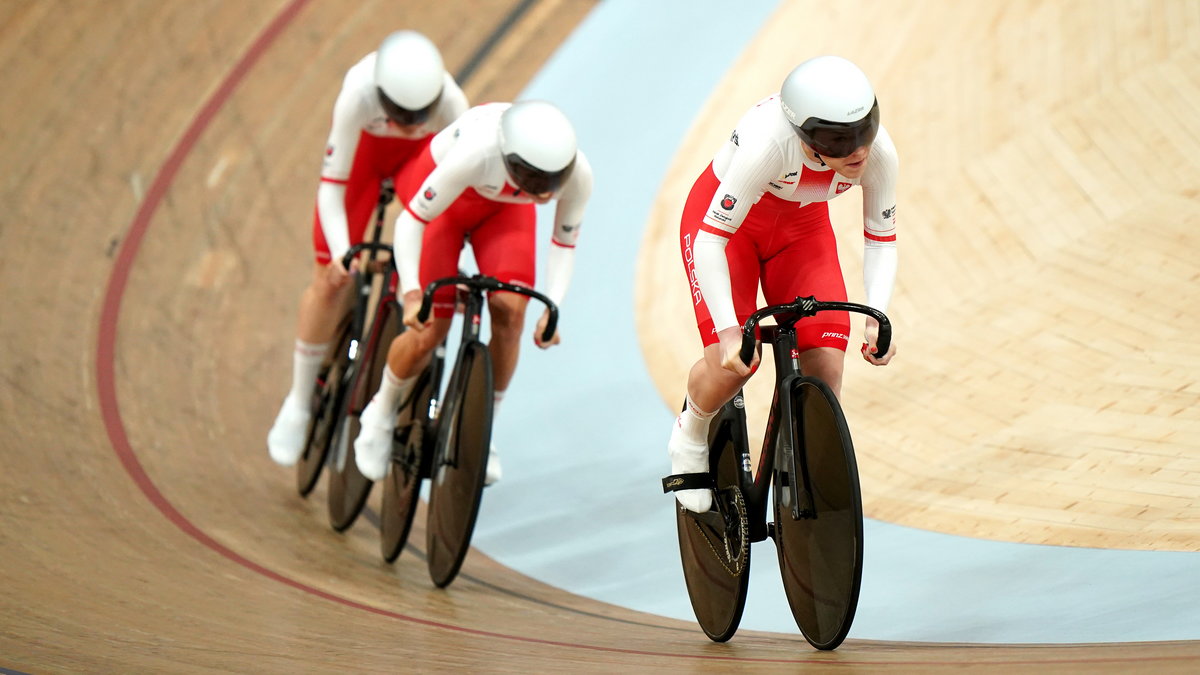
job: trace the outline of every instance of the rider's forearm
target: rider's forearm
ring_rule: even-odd
[[[870,306],[881,311],[886,311],[893,291],[898,264],[898,257],[897,248],[894,243],[881,245],[868,242],[864,250],[864,262],[863,273],[866,299],[866,303]]]
[[[406,208],[398,217],[396,222],[394,240],[395,258],[400,285],[402,295],[411,291],[420,291],[419,269],[422,245],[422,240],[425,224],[413,216]]]
[[[346,185],[342,183],[326,181],[322,181],[318,187],[317,204],[322,229],[332,260],[340,260],[350,248],[345,202]]]
[[[574,247],[565,246],[553,241],[548,251],[547,258],[547,288],[546,295],[557,305],[561,306],[563,300],[568,289],[573,272],[575,253]]]
[[[717,331],[739,324],[733,303],[729,270],[725,250],[728,239],[708,232],[700,232],[696,238],[693,248],[695,259],[695,269],[701,292]]]

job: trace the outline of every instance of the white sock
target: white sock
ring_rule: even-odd
[[[287,398],[293,403],[307,408],[314,389],[321,366],[329,347],[329,343],[315,344],[296,339],[295,344],[293,366],[293,382]]]
[[[497,416],[506,392],[504,391],[496,390],[494,392],[493,415],[493,425]]]
[[[689,394],[686,399],[685,409],[679,414],[677,422],[685,438],[694,443],[707,443],[710,423],[716,411],[706,412],[699,409],[692,401]]]
[[[384,366],[383,377],[378,391],[371,401],[382,407],[378,411],[384,415],[384,419],[395,418],[400,405],[412,389],[418,377],[417,375],[402,379],[395,375],[388,364]]]

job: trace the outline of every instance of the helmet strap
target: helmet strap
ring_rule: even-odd
[[[821,166],[827,166],[820,153],[813,149],[814,156]]]

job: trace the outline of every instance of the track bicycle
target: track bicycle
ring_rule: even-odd
[[[740,391],[714,417],[709,430],[709,472],[671,475],[663,479],[664,492],[689,489],[714,489],[713,507],[705,513],[693,513],[676,504],[676,520],[685,581],[697,621],[711,640],[723,643],[737,631],[746,600],[750,562],[750,544],[772,538],[776,544],[783,584],[792,614],[807,641],[821,651],[836,649],[848,634],[857,606],[863,562],[863,528],[860,486],[851,438],[843,412],[831,389],[821,379],[801,374],[794,323],[823,311],[850,311],[874,317],[880,323],[876,353],[886,354],[891,340],[891,324],[883,313],[869,306],[844,302],[823,302],[800,296],[794,302],[760,308],[743,324],[741,358],[748,365],[754,357],[756,328],[762,343],[772,345],[777,380],[757,469],[752,474],[743,395]],[[769,492],[775,521],[766,522]],[[776,317],[777,325],[758,325],[766,317]]]
[[[393,181],[386,179],[381,186],[372,235],[369,242],[353,246],[343,257],[342,263],[348,270],[355,257],[366,250],[367,257],[354,275],[352,304],[341,321],[329,360],[320,373],[313,397],[313,411],[304,452],[297,466],[297,486],[301,496],[307,496],[316,484],[325,465],[329,466],[327,508],[331,526],[338,531],[344,531],[353,523],[365,505],[372,483],[360,473],[354,460],[353,442],[360,428],[359,416],[380,382],[388,348],[400,329],[400,307],[396,297],[396,278],[391,246],[380,242],[385,210],[394,197]]]
[[[510,291],[543,302],[550,314],[541,340],[549,341],[555,333],[559,310],[550,299],[533,289],[509,284],[484,275],[447,277],[428,284],[416,320],[424,323],[430,316],[434,293],[443,286],[456,285],[464,309],[460,345],[442,398],[438,398],[438,387],[445,364],[445,345],[436,348],[429,365],[423,370],[409,399],[401,407],[401,423],[397,425],[391,470],[386,480],[381,519],[381,552],[388,562],[396,560],[408,537],[423,478],[431,479],[427,521],[427,563],[431,579],[439,588],[449,585],[457,575],[467,552],[481,502],[491,438],[494,389],[491,355],[479,337],[485,292]]]

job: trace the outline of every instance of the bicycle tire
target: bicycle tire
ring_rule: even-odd
[[[750,562],[750,549],[746,506],[741,489],[743,469],[742,456],[747,444],[743,424],[736,426],[742,433],[736,434],[730,417],[745,414],[731,404],[726,405],[710,426],[709,443],[710,470],[715,475],[717,504],[713,511],[722,515],[725,522],[723,531],[691,515],[676,502],[676,518],[681,560],[686,584],[695,616],[704,633],[714,642],[725,642],[733,636],[739,626],[747,596]]]
[[[313,412],[306,434],[305,449],[297,464],[297,489],[300,497],[307,497],[315,487],[327,458],[332,438],[336,413],[340,408],[345,390],[342,386],[343,375],[349,364],[350,328],[350,318],[348,314],[340,324],[334,349],[330,352],[328,362],[323,364],[313,394],[311,408]]]
[[[490,355],[482,343],[471,341],[461,347],[442,415],[439,419],[437,448],[432,466],[427,529],[427,561],[430,577],[437,587],[446,587],[456,577],[466,556],[482,499],[490,441],[494,394]]]
[[[434,430],[431,407],[437,388],[432,365],[423,371],[414,387],[410,402],[401,409],[397,427],[400,450],[393,459],[389,474],[385,480],[380,517],[381,553],[385,561],[392,563],[397,559],[407,541],[419,499],[422,480],[429,473],[429,436]]]
[[[838,401],[827,385],[815,378],[801,377],[792,386],[791,405],[795,422],[794,441],[796,474],[793,484],[806,483],[813,510],[806,517],[794,518],[790,501],[796,493],[781,497],[779,489],[775,490],[775,529],[780,569],[786,596],[798,626],[808,642],[819,650],[831,650],[840,645],[848,633],[855,614],[861,583],[863,559],[863,527],[861,497],[856,462],[848,427]]]
[[[338,426],[331,444],[328,496],[328,514],[331,527],[340,532],[349,528],[355,521],[365,505],[373,483],[360,472],[355,461],[353,444],[361,428],[359,416],[380,385],[388,351],[392,341],[398,334],[401,326],[399,313],[386,298],[377,307],[375,319],[371,322],[366,343],[358,346],[360,357],[347,372],[348,394],[342,408],[342,421]]]

